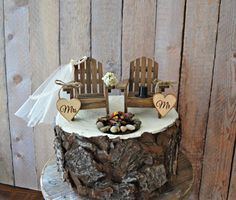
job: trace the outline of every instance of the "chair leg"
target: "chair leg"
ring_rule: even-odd
[[[108,116],[109,113],[109,100],[108,93],[108,89],[106,86],[104,94],[105,95],[106,103],[106,112]]]
[[[106,114],[109,115],[109,105],[106,105]]]
[[[74,93],[73,89],[74,88],[70,89],[70,99],[73,99],[74,97]]]
[[[128,96],[127,91],[127,87],[124,91],[124,112],[127,113],[128,112],[127,105],[127,94]]]

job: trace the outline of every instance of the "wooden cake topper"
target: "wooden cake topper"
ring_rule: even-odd
[[[81,87],[81,83],[72,81],[74,82],[65,83],[59,80],[56,80],[55,83],[62,86],[58,93],[58,99],[56,105],[57,109],[63,117],[69,121],[71,121],[76,115],[79,111],[81,107],[81,102],[79,99],[73,98],[69,100],[60,97],[60,93],[61,91],[64,87],[69,88],[77,88]]]
[[[57,108],[57,109],[63,117],[69,121],[71,121],[79,111],[81,106],[81,103],[79,99],[75,99],[75,98],[68,100],[64,98],[60,98],[60,100],[59,98],[56,104]]]
[[[153,96],[153,101],[154,105],[159,113],[163,117],[175,106],[176,102],[176,97],[174,95],[170,94],[169,94],[165,96],[163,94],[159,93],[158,93]]]

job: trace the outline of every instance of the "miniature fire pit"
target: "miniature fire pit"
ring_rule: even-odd
[[[96,123],[97,127],[100,131],[104,133],[115,134],[128,134],[137,131],[140,127],[141,126],[141,122],[139,119],[135,118],[134,119],[134,114],[130,113],[126,113],[120,111],[114,112],[113,113],[104,117],[99,117]]]

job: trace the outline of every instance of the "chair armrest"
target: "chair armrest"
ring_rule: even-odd
[[[158,84],[156,85],[158,89],[159,92],[164,92],[166,88],[169,88],[178,82],[172,81],[164,81],[158,80]]]
[[[129,82],[129,80],[127,79],[125,80],[123,80],[119,82],[116,86],[117,90],[118,89],[124,90],[127,89]]]

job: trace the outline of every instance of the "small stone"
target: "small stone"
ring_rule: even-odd
[[[100,130],[101,131],[105,133],[109,131],[110,130],[110,126],[103,126],[105,127],[101,127]]]
[[[131,125],[132,124],[128,124],[127,123],[126,128],[131,131],[135,130],[135,126]]]
[[[119,132],[119,127],[115,126],[112,126],[110,129],[110,130],[112,133],[116,133]]]
[[[141,125],[141,121],[137,119],[136,118],[133,122],[136,130],[138,130],[139,129]]]
[[[127,124],[127,122],[125,121],[121,121],[121,125],[123,125],[123,126]]]
[[[127,131],[127,127],[125,126],[121,126],[120,129],[122,132],[126,132]]]
[[[102,122],[98,121],[96,124],[98,129],[99,129],[105,126],[104,125]]]
[[[134,121],[133,119],[134,124],[141,125],[141,121],[139,119],[135,119]]]

